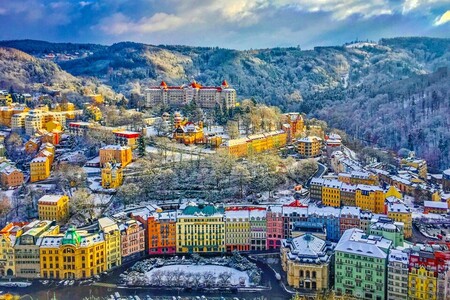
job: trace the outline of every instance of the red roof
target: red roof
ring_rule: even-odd
[[[222,85],[223,86],[228,86],[228,84],[226,80],[223,80]]]
[[[302,204],[299,200],[295,200],[289,204],[283,206],[292,207],[307,207],[309,206]]]
[[[166,85],[165,81],[162,81],[160,85],[160,87],[167,87],[167,83]]]
[[[193,88],[201,88],[201,85],[194,81],[191,85]]]

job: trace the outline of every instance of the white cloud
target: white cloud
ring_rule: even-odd
[[[434,23],[435,26],[439,26],[444,24],[448,22],[450,22],[450,10],[447,10],[444,14],[437,18]]]
[[[292,7],[299,10],[309,12],[323,12],[330,13],[335,20],[343,20],[353,15],[358,15],[364,18],[369,18],[380,15],[389,15],[394,13],[394,8],[392,4],[390,4],[388,0],[348,0],[344,1],[340,0],[279,0],[275,1],[275,5]]]

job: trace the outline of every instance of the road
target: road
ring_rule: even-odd
[[[314,175],[306,182],[305,187],[309,188],[310,184],[312,178],[319,178],[323,176],[327,171],[327,167],[324,165],[318,162],[318,168]]]

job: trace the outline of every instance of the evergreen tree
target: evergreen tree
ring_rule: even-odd
[[[142,134],[138,139],[138,155],[141,157],[145,156],[145,139]]]

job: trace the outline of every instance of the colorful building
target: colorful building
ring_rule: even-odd
[[[38,214],[40,220],[54,220],[57,222],[61,222],[67,220],[69,216],[69,200],[68,196],[64,195],[46,195],[41,197],[38,201]]]
[[[287,142],[287,133],[280,131],[272,131],[270,132],[250,135],[244,138],[233,139],[226,142],[225,147],[226,151],[231,155],[235,157],[242,157],[246,156],[250,154],[254,154],[272,150],[281,148],[285,146]]]
[[[30,163],[30,182],[35,182],[47,179],[50,175],[50,171],[51,167],[50,161],[48,157],[35,157]]]
[[[40,256],[40,244],[42,238],[48,235],[59,234],[59,226],[53,221],[41,221],[37,220],[30,223],[22,228],[22,234],[16,237],[14,248],[16,271],[15,275],[17,277],[33,279],[39,278],[41,269],[40,265],[41,261]]]
[[[111,162],[120,163],[122,168],[123,167],[124,167],[131,163],[132,159],[132,152],[131,147],[127,146],[112,145],[108,145],[101,148],[100,149],[99,153],[101,166],[104,166],[106,163]]]
[[[298,140],[298,152],[302,158],[312,158],[317,157],[321,155],[322,140],[320,137],[314,136],[307,136],[309,137],[302,138]]]
[[[145,228],[141,222],[131,219],[120,223],[119,227],[121,234],[122,260],[125,262],[140,258],[145,255]]]
[[[281,240],[284,239],[283,220],[282,206],[270,206],[267,208],[266,219],[266,238],[267,242],[266,245],[266,249],[270,250],[271,249],[277,249],[281,247]]]
[[[386,299],[385,291],[386,281],[387,260],[388,252],[392,246],[392,242],[380,236],[368,235],[360,229],[348,229],[342,236],[335,248],[335,283],[334,288],[338,296],[346,295],[362,299],[382,300]]]
[[[236,91],[228,85],[225,79],[220,86],[213,87],[211,86],[202,86],[195,81],[187,85],[177,86],[168,86],[163,80],[159,86],[145,89],[146,99],[145,106],[151,108],[160,105],[166,105],[171,107],[175,106],[176,107],[183,106],[195,102],[200,108],[213,109],[217,106],[225,106],[226,109],[234,108],[236,104]]]
[[[326,291],[330,286],[330,275],[334,244],[307,233],[293,239],[287,240],[282,240],[281,257],[282,268],[286,272],[288,285],[296,288],[303,289],[312,293]]]
[[[176,249],[178,253],[213,252],[225,252],[225,229],[224,212],[223,208],[218,207],[211,205],[198,205],[194,203],[190,203],[178,214],[176,228],[176,234],[177,242]]]
[[[387,214],[389,218],[397,222],[402,222],[404,225],[404,237],[407,238],[411,238],[412,236],[412,214],[411,209],[404,204],[398,200],[396,201],[388,204],[387,209]]]
[[[106,261],[106,252],[105,241],[103,233],[89,233],[86,231],[77,230],[71,226],[64,234],[48,235],[41,238],[39,251],[41,256],[40,263],[40,274],[41,278],[58,279],[80,279],[92,277],[101,273],[107,270]]]
[[[122,264],[121,241],[121,233],[118,226],[117,221],[109,217],[105,217],[98,219],[99,230],[103,232],[105,243],[106,267],[108,269],[120,266]]]
[[[225,211],[225,233],[226,231],[225,239],[226,251],[231,252],[235,250],[240,251],[250,251],[250,210],[246,208],[238,208],[227,208]]]
[[[177,211],[166,211],[168,212],[157,211],[148,217],[147,221],[148,247],[147,246],[149,255],[173,254],[176,253],[177,245],[177,238],[176,234],[177,230]]]
[[[0,177],[1,187],[5,189],[8,189],[12,187],[17,187],[22,185],[24,181],[24,177],[23,172],[8,161],[3,161],[5,162],[0,163]]]
[[[442,174],[442,185],[444,192],[450,192],[450,169],[446,169],[448,170],[444,170]]]
[[[406,169],[415,173],[418,174],[419,178],[424,179],[422,180],[427,180],[427,163],[425,160],[412,157],[400,160],[400,167],[404,169]]]
[[[266,250],[266,228],[267,224],[266,219],[266,209],[262,207],[258,208],[250,209],[249,215],[250,225],[250,250],[257,251]]]
[[[4,228],[0,230],[0,277],[6,276],[11,277],[15,275],[16,271],[14,250],[14,246],[16,239],[22,232],[22,227],[27,223],[19,222],[12,223],[8,223]]]
[[[322,187],[322,203],[325,205],[335,207],[340,207],[341,205],[340,192],[342,184],[340,181],[336,180],[324,180]]]
[[[137,148],[137,142],[141,134],[140,132],[126,131],[122,130],[120,131],[114,131],[115,140],[116,144],[118,144],[124,146],[129,146],[133,149]]]
[[[187,120],[183,120],[179,113],[175,113],[174,120],[174,124],[173,137],[177,142],[182,143],[186,145],[197,144],[202,144],[205,142],[205,138],[203,130],[203,122],[199,122],[197,125],[192,122],[188,122]]]
[[[356,206],[357,206],[364,210],[369,210],[375,213],[379,213],[380,214],[385,212],[384,206],[385,202],[385,198],[384,193],[382,189],[376,186],[358,184],[356,188],[355,198],[356,202]]]
[[[370,235],[381,236],[391,241],[394,248],[395,247],[404,247],[404,224],[400,222],[394,222],[392,219],[384,217],[377,218],[373,218],[368,232]]]
[[[403,300],[407,298],[408,292],[408,269],[409,259],[408,252],[395,249],[391,249],[388,258],[387,285],[387,300]]]
[[[89,120],[95,122],[97,122],[101,120],[102,118],[102,113],[99,107],[98,107],[94,105],[86,105],[84,111],[85,115],[88,116]]]
[[[411,247],[409,256],[408,299],[415,300],[431,300],[448,299],[450,288],[450,275],[448,262],[450,259],[450,253],[447,246],[435,245],[428,245],[418,244]]]
[[[312,178],[310,182],[310,198],[315,201],[322,201],[322,187],[324,183],[324,179],[322,178]]]
[[[340,194],[341,204],[347,206],[356,206],[356,187],[358,186],[352,184],[342,183],[340,190]]]
[[[122,168],[115,163],[113,163],[107,162],[102,169],[101,174],[101,180],[102,178],[101,184],[104,189],[115,189],[122,185],[123,179],[123,172]]]
[[[424,212],[425,214],[429,213],[442,214],[447,214],[448,209],[448,205],[447,202],[428,201],[424,201]]]
[[[304,120],[301,114],[300,113],[290,112],[292,113],[287,113],[283,114],[282,119],[283,125],[282,127],[285,132],[287,132],[287,138],[289,142],[291,142],[305,132]]]
[[[360,223],[360,216],[361,212],[360,208],[356,207],[343,206],[341,210],[340,219],[340,235],[342,235],[346,230],[354,228],[360,228],[361,224]]]

